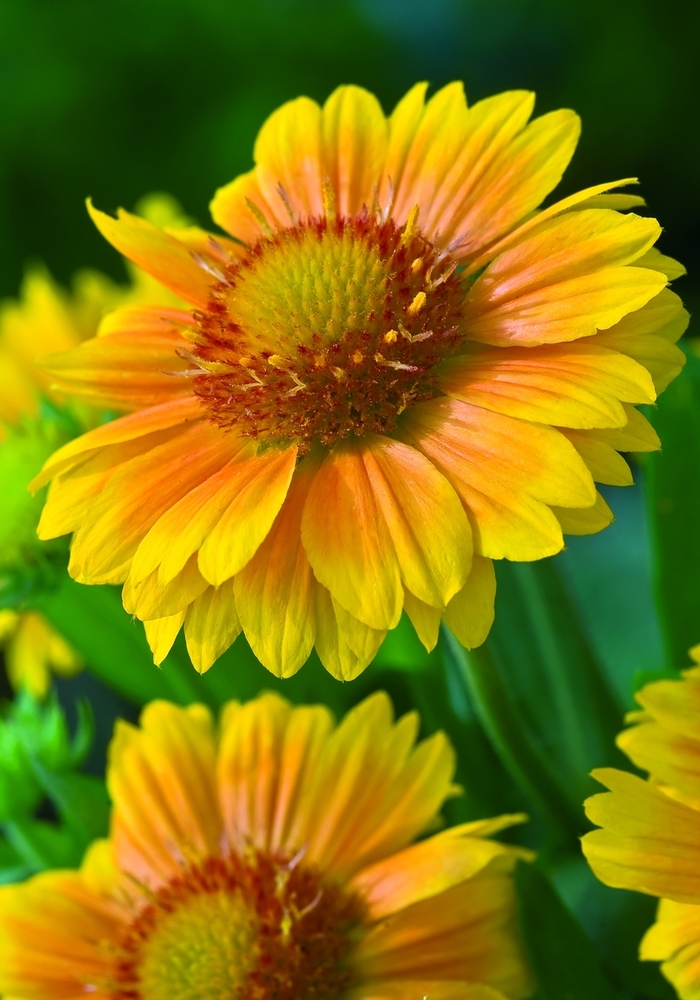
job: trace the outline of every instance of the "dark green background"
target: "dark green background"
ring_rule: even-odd
[[[463,78],[471,102],[509,87],[537,90],[539,112],[570,105],[583,116],[582,144],[562,186],[566,190],[630,175],[639,176],[651,210],[664,224],[663,249],[682,258],[693,272],[698,256],[700,132],[698,128],[700,5],[640,0],[257,0],[0,0],[0,294],[14,294],[26,260],[39,257],[66,282],[74,270],[91,263],[119,276],[120,263],[89,224],[82,202],[90,194],[102,208],[131,207],[150,190],[170,190],[202,224],[208,220],[207,204],[215,188],[250,166],[253,139],[264,117],[283,101],[305,93],[321,101],[340,83],[355,82],[375,91],[388,111],[413,82],[425,78],[436,86]]]

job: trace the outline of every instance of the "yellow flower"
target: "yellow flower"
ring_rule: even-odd
[[[0,648],[4,648],[8,679],[15,690],[26,688],[35,698],[44,698],[50,688],[52,673],[65,677],[72,676],[81,670],[82,664],[80,657],[64,639],[57,633],[39,612],[29,612],[19,613],[10,609],[2,609],[0,613]]]
[[[516,1000],[531,993],[531,981],[516,933],[512,868],[527,852],[485,838],[524,817],[514,816],[465,824],[412,844],[435,820],[444,800],[453,793],[454,753],[443,733],[415,745],[418,720],[413,712],[394,724],[388,696],[375,694],[353,710],[337,728],[324,706],[295,708],[269,693],[245,705],[230,703],[223,711],[218,735],[208,709],[157,702],[145,708],[139,729],[120,722],[111,750],[108,782],[114,806],[110,839],[93,844],[80,870],[44,873],[23,884],[0,889],[0,992],[17,1000],[52,1000],[89,993],[98,1000],[231,1000],[297,1000],[302,997],[355,1000],[414,1000],[428,994],[432,1000]]]
[[[538,212],[538,207],[558,182],[578,142],[579,119],[569,110],[532,120],[533,94],[511,91],[467,108],[461,84],[451,84],[425,102],[426,85],[415,86],[387,119],[371,93],[341,86],[321,108],[306,97],[284,105],[265,123],[255,145],[255,168],[216,193],[212,216],[234,239],[191,230],[162,232],[122,211],[116,219],[90,208],[93,220],[115,247],[195,308],[118,311],[104,323],[100,337],[51,361],[51,371],[65,389],[133,412],[58,451],[38,482],[55,481],[39,530],[47,538],[74,531],[70,572],[83,583],[124,583],[124,607],[145,622],[156,662],[161,662],[182,625],[194,666],[206,670],[243,629],[259,660],[279,676],[294,674],[315,646],[327,670],[347,680],[362,671],[405,609],[427,649],[434,647],[442,618],[468,648],[483,642],[493,620],[494,559],[533,560],[559,552],[565,532],[580,534],[603,529],[613,517],[593,483],[629,484],[632,473],[618,452],[656,449],[659,439],[634,404],[650,403],[682,367],[683,355],[674,345],[688,321],[679,299],[665,285],[684,270],[652,247],[661,230],[655,220],[617,212],[644,202],[637,196],[603,193],[630,180],[598,185]]]
[[[627,716],[634,725],[618,737],[618,744],[637,766],[649,773],[649,782],[615,769],[599,769],[592,774],[611,791],[588,798],[585,808],[590,819],[601,828],[583,837],[583,849],[596,876],[606,884],[661,897],[656,921],[641,942],[640,958],[662,961],[661,969],[684,1000],[700,999],[700,726],[700,665],[685,671],[682,680],[666,680],[648,684],[634,696],[643,709]],[[690,651],[695,662],[700,664],[700,645]]]

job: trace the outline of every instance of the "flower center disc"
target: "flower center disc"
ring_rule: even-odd
[[[463,291],[453,263],[419,234],[411,220],[403,228],[365,214],[351,219],[311,219],[258,241],[243,262],[228,265],[205,311],[197,315],[198,326],[191,358],[199,370],[194,377],[194,391],[206,401],[211,417],[222,427],[236,426],[241,433],[268,443],[298,443],[305,452],[315,441],[327,446],[349,435],[390,432],[404,409],[437,393],[435,367],[463,341],[461,318]]]
[[[343,995],[355,983],[349,959],[357,930],[365,914],[359,900],[322,881],[317,872],[260,852],[244,857],[211,858],[201,866],[189,868],[157,892],[149,904],[136,917],[120,946],[115,979],[103,992],[117,1000],[298,1000],[302,997],[331,1000]]]
[[[191,898],[186,906],[166,915],[144,947],[139,968],[139,996],[146,1000],[232,1000],[254,960],[255,931],[250,912],[240,895],[219,891]]]

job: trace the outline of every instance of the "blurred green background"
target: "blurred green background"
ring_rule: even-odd
[[[660,248],[685,263],[690,273],[675,286],[692,312],[700,296],[700,213],[698,101],[700,97],[700,4],[671,4],[653,0],[268,0],[0,0],[0,297],[16,295],[26,264],[39,259],[66,285],[77,269],[90,265],[123,280],[123,264],[89,222],[83,201],[90,194],[101,209],[132,208],[147,191],[168,190],[200,224],[208,225],[208,203],[215,189],[251,167],[254,138],[264,118],[283,101],[305,93],[322,102],[339,83],[356,82],[377,93],[387,112],[415,81],[427,78],[434,87],[462,78],[470,102],[511,87],[536,90],[538,114],[568,105],[584,119],[581,144],[557,196],[600,182],[638,175],[650,211],[665,226]],[[570,539],[567,552],[536,566],[500,566],[497,623],[487,647],[533,759],[521,769],[507,741],[461,651],[444,642],[440,653],[427,658],[407,634],[390,637],[373,666],[354,685],[337,685],[314,660],[292,681],[276,685],[240,642],[200,682],[179,646],[161,674],[150,667],[140,627],[125,630],[117,594],[106,588],[64,588],[51,607],[67,636],[113,682],[125,657],[141,665],[119,694],[89,674],[57,685],[73,724],[76,692],[88,696],[97,714],[97,741],[86,766],[99,774],[114,714],[136,715],[135,702],[160,693],[183,700],[200,697],[215,705],[232,692],[249,697],[261,686],[279,686],[294,699],[324,699],[340,711],[378,685],[389,688],[400,712],[417,705],[429,731],[445,726],[457,744],[468,794],[453,819],[526,807],[534,822],[517,835],[542,849],[545,867],[594,942],[599,959],[574,942],[588,974],[600,959],[613,987],[628,996],[663,998],[671,994],[654,968],[640,971],[635,959],[637,941],[652,918],[653,901],[605,889],[594,881],[577,856],[576,837],[586,829],[580,802],[593,786],[585,774],[593,766],[619,762],[612,742],[636,686],[649,676],[684,668],[687,648],[700,640],[700,361],[691,354],[689,365],[652,414],[665,450],[636,469],[637,487],[604,491],[619,520],[599,536]],[[608,999],[617,993],[581,972],[587,988],[566,995]]]
[[[250,166],[253,140],[263,118],[283,101],[305,93],[322,101],[338,83],[355,82],[374,91],[388,110],[415,81],[426,78],[435,86],[463,78],[471,102],[509,87],[535,89],[539,113],[567,105],[582,114],[584,128],[580,148],[562,186],[564,191],[625,176],[639,176],[650,207],[666,228],[662,249],[681,258],[694,274],[699,253],[700,188],[696,180],[700,151],[697,109],[700,79],[700,5],[644,0],[330,0],[89,0],[2,0],[0,7],[0,294],[14,294],[26,260],[40,257],[61,280],[89,262],[119,276],[121,263],[89,223],[82,202],[90,194],[102,208],[132,207],[145,192],[166,189],[180,199],[186,211],[204,224],[213,190]]]

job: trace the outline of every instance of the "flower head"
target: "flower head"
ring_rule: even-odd
[[[102,336],[51,361],[50,368],[64,389],[133,412],[55,454],[39,481],[55,480],[41,525],[42,538],[75,531],[70,572],[84,583],[123,583],[126,610],[144,620],[157,663],[164,658],[182,624],[195,667],[206,670],[243,629],[257,655],[270,670],[287,677],[303,664],[314,645],[328,670],[347,680],[363,669],[404,610],[427,648],[434,646],[442,618],[469,648],[483,641],[493,620],[494,559],[531,560],[554,554],[563,547],[563,533],[597,532],[613,518],[593,483],[628,484],[632,474],[617,450],[649,451],[659,440],[634,405],[649,402],[679,371],[684,357],[675,346],[688,317],[667,282],[684,269],[652,248],[661,230],[655,220],[619,212],[643,203],[638,196],[604,193],[630,180],[591,188],[540,211],[538,207],[558,182],[576,146],[580,122],[569,110],[532,120],[533,94],[512,91],[467,107],[461,85],[452,84],[426,101],[424,84],[412,89],[387,119],[372,94],[343,86],[322,107],[303,97],[272,114],[255,143],[255,168],[216,193],[212,216],[231,238],[190,229],[160,231],[122,211],[116,219],[90,208],[98,228],[121,252],[194,307],[118,311],[103,323]]]
[[[583,850],[597,878],[609,885],[641,892],[661,898],[656,921],[641,942],[640,958],[662,961],[661,969],[684,1000],[700,998],[700,971],[697,960],[700,943],[700,777],[697,764],[700,754],[700,666],[695,666],[683,673],[683,680],[663,680],[646,685],[635,696],[642,710],[630,713],[628,719],[633,725],[618,736],[618,744],[637,766],[649,773],[649,781],[615,769],[599,769],[592,774],[611,791],[588,798],[585,808],[590,819],[601,828],[583,837]],[[700,645],[690,651],[696,664],[700,664]]]
[[[397,1000],[423,996],[485,1000],[528,996],[532,986],[516,934],[512,868],[525,851],[491,841],[487,836],[523,817],[509,817],[461,825],[410,846],[415,837],[429,826],[453,788],[454,753],[442,733],[416,745],[417,717],[412,713],[394,724],[388,697],[375,694],[351,712],[337,728],[324,706],[295,708],[271,693],[243,706],[234,702],[225,707],[217,736],[209,712],[200,705],[184,709],[160,701],[145,708],[140,728],[119,724],[111,751],[108,779],[114,805],[111,837],[92,846],[80,871],[51,872],[0,890],[0,991],[19,1000],[51,1000],[90,993],[99,1000],[228,1000],[232,997],[283,1000],[302,997]]]
[[[65,677],[73,676],[81,670],[83,662],[80,656],[60,634],[54,629],[41,613],[34,611],[20,612],[7,608],[0,610],[0,648],[4,650],[8,678],[12,687],[18,691],[25,688],[36,698],[44,698],[48,692],[53,674]]]

